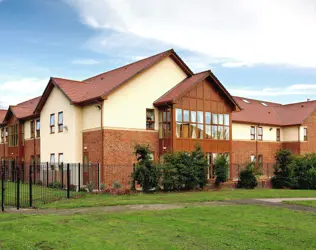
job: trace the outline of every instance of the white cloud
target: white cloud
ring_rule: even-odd
[[[76,59],[78,60],[73,60],[72,62],[73,64],[88,65],[93,65],[102,63],[103,62],[92,59]]]
[[[111,29],[122,33],[126,33],[146,39],[157,40],[177,47],[202,53],[214,58],[225,59],[227,64],[222,65],[228,67],[244,66],[256,64],[284,64],[301,67],[316,67],[316,35],[314,31],[316,27],[316,2],[312,0],[224,0],[220,1],[214,0],[199,0],[198,2],[190,0],[103,0],[64,0],[69,3],[78,11],[83,23],[97,30]]]
[[[236,96],[251,97],[269,97],[286,96],[290,95],[295,96],[305,96],[306,98],[311,97],[316,95],[316,84],[294,84],[296,85],[291,85],[286,87],[278,88],[269,88],[257,89],[253,89],[247,88],[249,89],[229,89],[229,90],[231,94]]]
[[[18,103],[22,102],[35,97],[41,95],[48,82],[48,79],[26,78],[23,78],[19,79],[6,81],[0,84],[0,108],[6,108],[10,105],[14,105]]]

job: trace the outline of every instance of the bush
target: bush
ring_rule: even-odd
[[[105,190],[106,186],[103,182],[100,187],[101,192],[103,190]]]
[[[113,184],[113,188],[116,189],[120,189],[122,186],[116,179]]]
[[[291,188],[293,185],[293,181],[291,177],[292,176],[292,172],[290,164],[291,164],[294,158],[290,150],[286,149],[281,149],[276,153],[275,157],[276,161],[276,165],[274,167],[274,175],[271,179],[272,184],[273,188]]]
[[[153,163],[153,162],[150,157],[151,152],[148,146],[137,144],[135,148],[134,154],[136,155],[138,163],[136,164],[134,173],[132,174],[133,180],[139,183],[139,184],[142,188],[144,192],[148,192],[152,190],[157,188],[158,186],[161,174],[161,169],[159,165]]]
[[[187,190],[191,189],[202,188],[206,185],[207,181],[207,169],[208,165],[200,146],[196,146],[195,150],[189,154],[185,152],[179,152],[167,154],[164,157],[164,164],[162,167],[162,178],[161,183],[165,191],[186,189]]]
[[[215,181],[215,185],[218,186],[222,183],[227,181],[228,177],[227,175],[228,167],[228,161],[225,155],[221,155],[217,156],[215,161],[214,168],[214,172],[216,177]]]
[[[50,188],[55,188],[58,189],[56,188],[60,189],[61,187],[61,183],[60,183],[56,181],[55,182],[49,183],[48,186]]]
[[[87,186],[88,192],[93,192],[94,188],[94,183],[93,182],[89,182]]]
[[[76,192],[77,190],[77,186],[72,184],[69,186],[70,190],[71,191]]]
[[[239,180],[237,184],[237,187],[240,188],[253,189],[258,185],[256,175],[255,167],[254,163],[250,163],[246,165],[245,169],[241,170],[239,174]]]

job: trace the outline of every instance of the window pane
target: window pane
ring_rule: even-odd
[[[212,113],[212,124],[218,124],[218,119],[216,118],[218,118],[217,114]]]
[[[50,125],[53,126],[55,125],[55,116],[53,113],[50,118]]]
[[[55,164],[55,154],[51,154],[51,158],[50,161],[51,165]]]
[[[198,116],[198,123],[203,123],[204,121],[203,116],[203,112],[201,111],[199,111],[197,112]]]
[[[203,133],[204,129],[203,124],[198,124],[198,137],[199,139],[203,139]]]
[[[206,125],[205,128],[206,138],[208,139],[212,138],[211,131],[211,126],[210,125]]]
[[[181,122],[182,120],[182,110],[180,109],[176,109],[176,121],[177,121]]]
[[[196,124],[190,124],[190,138],[196,139],[197,137],[196,128]]]
[[[163,138],[163,124],[161,123],[159,123],[159,137],[160,139]]]
[[[187,110],[183,110],[183,119],[185,122],[189,122],[189,111]]]
[[[229,140],[229,127],[225,126],[224,129],[224,140]]]
[[[196,111],[191,111],[191,122],[195,122],[195,124],[197,120],[196,119],[196,115],[197,117]]]
[[[182,137],[185,138],[189,138],[189,123],[183,123],[182,128]]]
[[[179,138],[180,138],[181,134],[181,123],[177,123],[176,126],[176,137]]]
[[[165,112],[163,112],[163,121],[166,121],[167,117],[167,113]]]
[[[212,126],[212,139],[218,139],[217,132],[217,126]]]
[[[224,130],[223,126],[218,126],[218,139],[223,140],[224,138]]]
[[[223,125],[224,123],[224,119],[223,121],[224,117],[223,119],[223,114],[218,114],[218,124]]]
[[[37,121],[36,124],[36,130],[40,130],[40,121]]]
[[[59,115],[58,120],[58,124],[63,124],[63,112],[61,112],[57,115]]]
[[[146,116],[147,121],[154,121],[154,110],[148,109],[146,111],[146,115],[147,117]]]
[[[60,164],[64,162],[63,158],[63,154],[59,154],[58,164],[59,163]]]
[[[211,124],[211,113],[209,112],[205,112],[205,123],[207,124]]]
[[[263,131],[262,132],[262,127],[258,127],[258,134],[261,135],[262,135]]]
[[[230,125],[229,122],[229,116],[230,115],[226,114],[224,116],[224,125],[230,126],[228,125]]]
[[[251,134],[255,134],[255,127],[251,127]]]
[[[167,121],[170,122],[171,120],[171,115],[170,111],[165,112],[167,113]]]

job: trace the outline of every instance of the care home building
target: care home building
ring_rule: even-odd
[[[209,175],[212,179],[212,164],[218,154],[224,154],[230,162],[230,177],[234,177],[233,163],[242,163],[252,160],[267,162],[273,161],[273,154],[280,148],[290,148],[296,153],[313,152],[314,125],[316,102],[309,102],[285,105],[248,99],[239,97],[232,97],[211,71],[193,73],[190,69],[172,49],[162,53],[81,81],[51,77],[42,96],[11,107],[6,111],[0,110],[1,137],[0,146],[0,158],[15,163],[48,162],[52,165],[63,162],[84,164],[83,171],[87,171],[89,163],[100,163],[102,182],[111,186],[115,180],[127,185],[135,158],[133,151],[136,143],[149,144],[155,161],[159,161],[163,154],[173,151],[191,151],[197,143],[202,146],[210,165]]]

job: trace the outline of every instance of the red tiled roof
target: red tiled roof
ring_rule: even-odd
[[[13,113],[16,117],[16,118],[21,119],[29,117],[33,115],[35,108],[37,105],[41,97],[41,96],[34,98],[24,102],[18,104],[14,106],[10,106],[9,108]],[[6,116],[9,114],[7,112]],[[4,117],[6,118],[8,117]]]
[[[162,96],[154,102],[154,105],[158,105],[171,102],[173,101],[189,89],[194,85],[203,80],[208,76],[210,75],[209,71],[205,71],[205,72],[198,73],[185,79],[167,92]]]
[[[0,110],[0,125],[2,123],[5,117],[7,110],[1,109]]]
[[[51,78],[54,84],[58,86],[70,100],[72,103],[77,104],[103,97],[107,95],[139,73],[143,71],[156,63],[165,57],[170,56],[186,71],[188,75],[192,75],[193,73],[177,55],[173,50],[169,50],[164,52],[130,64],[124,66],[101,74],[87,79],[83,81],[75,81],[66,79],[56,78]]]
[[[241,122],[259,124],[275,125],[280,126],[285,126],[302,124],[307,117],[316,109],[316,101],[310,101],[306,102],[283,105],[278,103],[268,102],[260,100],[256,100],[242,97],[235,97],[234,98],[239,105],[241,106],[242,110],[241,112],[233,112],[232,116],[232,120],[236,122]],[[248,103],[242,100],[248,101]]]

